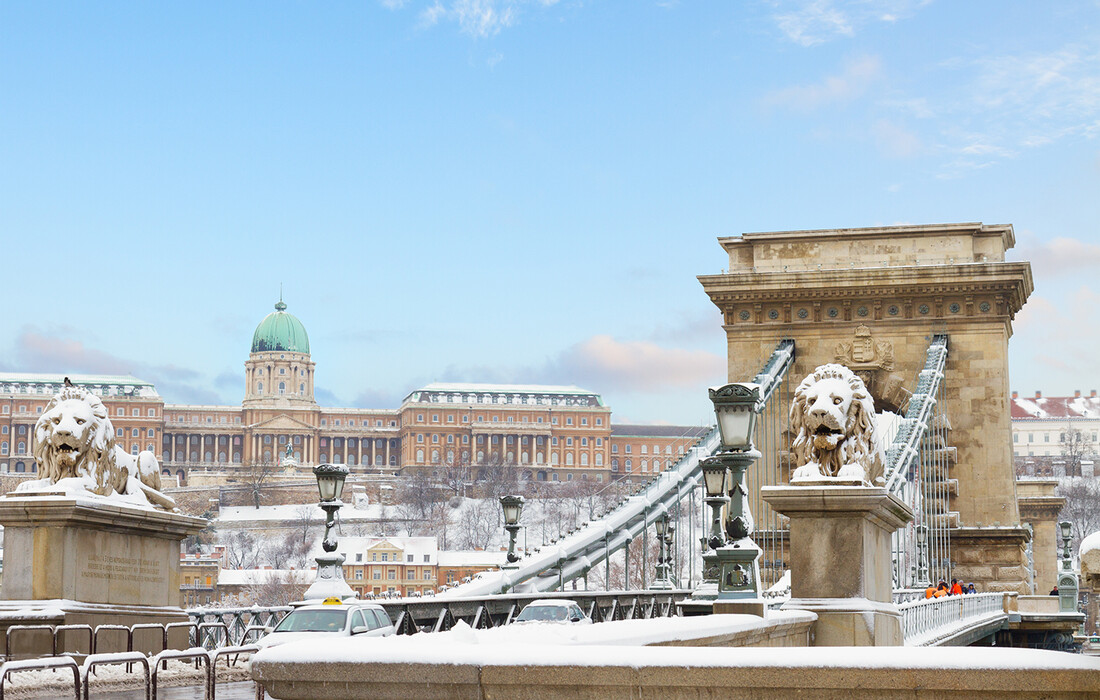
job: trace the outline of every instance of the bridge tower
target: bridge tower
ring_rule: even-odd
[[[1013,319],[1034,288],[1028,262],[1005,262],[1005,252],[1015,244],[1012,225],[954,224],[754,233],[718,239],[729,258],[728,273],[698,277],[706,292],[720,310],[727,335],[729,381],[749,381],[780,338],[794,338],[798,355],[790,376],[797,382],[820,364],[839,361],[861,376],[874,396],[877,410],[903,413],[933,333],[946,333],[950,340],[940,411],[946,419],[947,445],[941,445],[950,465],[949,501],[950,559],[957,578],[978,583],[979,590],[1029,592],[1025,547],[1029,534],[1021,525],[1012,455],[1007,352]],[[786,417],[781,418],[780,434],[786,434]]]

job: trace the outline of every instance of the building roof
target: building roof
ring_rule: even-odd
[[[66,376],[75,385],[85,389],[94,394],[105,397],[115,396],[126,397],[155,398],[159,397],[153,384],[129,375],[100,375],[37,373],[20,373],[0,372],[0,392],[9,393],[54,395],[62,389]]]
[[[416,402],[450,404],[482,404],[548,406],[604,406],[603,401],[599,394],[571,385],[499,384],[457,383],[432,383],[409,394],[403,402]]]
[[[1059,420],[1082,419],[1100,419],[1100,399],[1094,390],[1090,396],[1058,397],[1043,397],[1039,395],[1032,398],[1026,398],[1014,395],[1010,402],[1012,420]]]
[[[470,551],[440,551],[438,557],[440,567],[484,567],[488,568],[499,566],[505,563],[506,552],[501,551],[474,550]]]
[[[264,583],[272,581],[303,584],[312,582],[315,576],[313,570],[299,569],[221,569],[218,575],[218,586],[241,585],[251,585]]]
[[[646,425],[612,424],[612,437],[649,437],[694,439],[705,436],[712,428],[703,426]]]
[[[255,330],[252,343],[251,352],[280,351],[310,353],[308,336],[304,327],[298,318],[286,311],[286,305],[281,299],[275,306],[275,311],[267,315],[260,323]]]

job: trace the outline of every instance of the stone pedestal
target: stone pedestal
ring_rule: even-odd
[[[819,616],[814,631],[814,644],[818,646],[886,646],[903,644],[900,613],[892,601],[891,534],[911,520],[914,514],[906,505],[882,487],[814,485],[810,486],[774,486],[761,488],[761,496],[777,512],[790,518],[790,559],[792,598],[783,608],[813,611]]]
[[[4,527],[5,571],[0,596],[0,609],[4,627],[14,624],[86,624],[91,625],[182,622],[188,617],[180,607],[180,540],[199,531],[207,524],[204,519],[97,499],[48,494],[20,495],[0,497],[0,522]]]

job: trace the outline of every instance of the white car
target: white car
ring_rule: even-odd
[[[396,631],[385,609],[380,604],[354,602],[348,603],[307,605],[298,608],[286,615],[273,631],[255,642],[261,649],[297,640],[355,636],[380,637],[395,635]]]
[[[528,604],[515,619],[513,623],[542,622],[549,622],[587,624],[592,624],[591,619],[586,616],[576,601],[565,599],[538,599]]]

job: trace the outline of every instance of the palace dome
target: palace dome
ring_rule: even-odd
[[[256,328],[252,341],[251,352],[277,351],[298,352],[307,354],[310,352],[308,336],[304,327],[298,318],[291,314],[286,312],[286,304],[280,300],[275,306],[275,311],[267,315]]]

